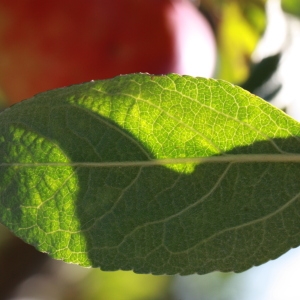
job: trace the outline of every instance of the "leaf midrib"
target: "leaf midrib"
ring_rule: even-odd
[[[300,163],[300,154],[291,154],[287,153],[281,154],[263,154],[226,154],[217,156],[203,157],[186,157],[158,159],[153,159],[145,161],[130,161],[94,162],[51,162],[25,163],[19,162],[1,163],[0,167],[70,167],[102,168],[119,167],[147,167],[162,166],[178,164],[185,164],[216,163],[256,163],[260,162],[264,163],[268,163],[272,162],[277,163],[285,163],[289,162]]]

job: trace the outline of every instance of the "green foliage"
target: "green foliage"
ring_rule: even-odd
[[[168,290],[170,290],[170,286],[172,278],[171,276],[157,276],[136,274],[132,272],[124,272],[120,271],[114,272],[102,272],[96,269],[94,269],[81,283],[82,292],[85,296],[85,299],[94,300],[104,299],[109,300],[139,300],[143,299],[148,300],[155,300],[166,299],[165,296]]]
[[[281,2],[283,10],[291,14],[297,15],[296,16],[300,17],[300,10],[299,1],[297,0],[282,0]]]
[[[261,99],[224,81],[175,75],[155,76],[144,74],[133,74],[45,92],[11,107],[0,114],[0,220],[18,236],[55,258],[85,266],[99,267],[104,270],[133,270],[138,273],[171,274],[207,273],[215,270],[240,272],[275,258],[300,243],[299,195],[300,185],[299,176],[300,124]]]
[[[200,3],[200,9],[207,13],[214,26],[217,40],[219,55],[219,65],[216,76],[219,78],[232,82],[236,84],[240,84],[248,78],[250,71],[249,69],[251,60],[251,56],[261,36],[265,29],[266,24],[265,5],[265,0],[201,0]]]

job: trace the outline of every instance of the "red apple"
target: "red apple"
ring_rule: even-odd
[[[213,34],[206,20],[188,0],[78,0],[53,0],[49,1],[33,0],[14,1],[10,0],[0,0],[0,86],[12,104],[42,91],[81,82],[112,77],[121,74],[137,72],[148,72],[154,74],[162,74],[174,72],[194,75],[211,76],[214,68],[215,60],[215,47]]]

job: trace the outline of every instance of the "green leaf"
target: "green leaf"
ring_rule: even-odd
[[[281,3],[283,10],[291,14],[293,14],[297,16],[298,17],[300,17],[300,10],[299,1],[297,0],[282,0]]]
[[[222,0],[217,6],[222,8],[221,11],[217,33],[218,47],[219,45],[220,63],[218,77],[232,82],[241,84],[243,82],[248,78],[251,56],[265,28],[266,19],[265,17],[264,0],[240,0],[230,1]]]
[[[223,81],[175,75],[155,76],[144,74],[133,74],[46,92],[15,105],[0,114],[0,220],[18,236],[55,258],[85,266],[99,267],[104,270],[133,270],[138,273],[171,274],[207,273],[215,270],[239,272],[277,257],[300,243],[300,167],[300,125],[275,107],[243,90]]]

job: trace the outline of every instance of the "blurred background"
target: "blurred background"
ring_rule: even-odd
[[[300,104],[297,91],[300,68],[300,0],[94,0],[53,0],[49,1],[31,0],[14,1],[10,0],[0,0],[0,110],[40,92],[58,87],[135,72],[145,72],[156,74],[178,73],[196,76],[220,78],[239,85],[269,101],[300,121]],[[0,299],[27,300],[79,300],[83,299],[126,300],[221,300],[230,299],[249,300],[256,299],[265,300],[300,299],[300,291],[298,280],[300,273],[300,251],[295,248],[278,259],[240,274],[215,272],[207,275],[169,276],[138,275],[131,272],[103,272],[99,270],[86,269],[50,259],[46,254],[40,253],[11,234],[4,226],[0,225]]]

